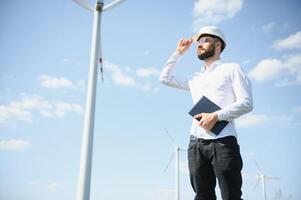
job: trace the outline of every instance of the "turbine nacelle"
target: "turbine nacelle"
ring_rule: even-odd
[[[112,9],[120,4],[126,0],[116,0],[104,6],[104,1],[102,0],[97,0],[95,8],[94,9],[87,0],[72,0],[84,8],[90,11],[95,12],[93,11],[101,9],[98,7],[100,6],[102,11],[106,11]]]

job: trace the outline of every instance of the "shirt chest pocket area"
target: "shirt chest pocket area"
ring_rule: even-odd
[[[231,84],[230,80],[226,77],[220,76],[216,76],[218,77],[212,77],[212,79],[210,81],[210,87],[214,93],[221,94],[229,92],[231,89]]]

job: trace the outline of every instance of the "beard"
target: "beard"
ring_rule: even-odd
[[[201,52],[198,54],[198,58],[201,60],[204,60],[211,57],[215,54],[215,46],[213,43],[209,46],[208,50],[203,51],[205,52]]]

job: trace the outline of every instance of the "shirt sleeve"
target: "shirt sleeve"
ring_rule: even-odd
[[[180,59],[181,56],[175,53],[172,54],[172,55],[167,61],[161,72],[159,80],[160,80],[160,82],[166,85],[176,88],[190,91],[189,90],[188,78],[186,77],[182,77],[174,76],[173,72],[175,68],[176,64]]]
[[[230,76],[232,84],[233,91],[235,96],[235,102],[216,112],[220,121],[223,120],[230,121],[241,116],[242,115],[247,113],[251,111],[253,108],[252,92],[251,83],[246,75],[242,69],[239,65],[236,65],[232,71]]]

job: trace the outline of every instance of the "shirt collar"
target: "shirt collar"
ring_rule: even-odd
[[[213,70],[215,69],[213,68],[215,68],[222,63],[221,60],[217,60],[213,62],[207,70],[205,69],[205,65],[204,63],[200,72],[203,73],[209,72]]]

